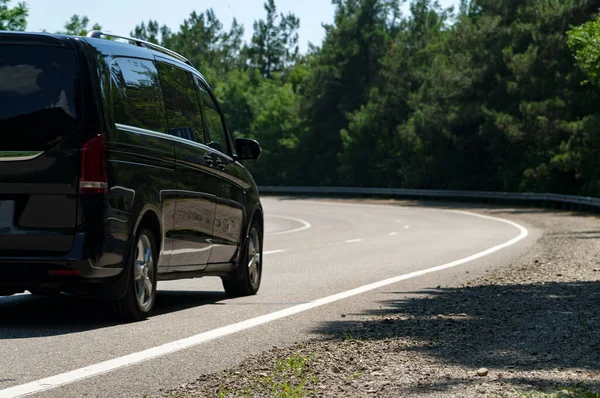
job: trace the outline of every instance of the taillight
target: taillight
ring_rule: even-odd
[[[102,194],[108,192],[107,152],[105,134],[101,134],[86,142],[81,149],[81,162],[80,169],[79,192],[86,194]]]

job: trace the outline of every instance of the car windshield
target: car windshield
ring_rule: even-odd
[[[79,116],[77,94],[77,69],[75,56],[73,50],[55,47],[6,45],[1,47],[0,56],[0,126],[0,151],[43,151],[60,142],[76,128],[79,122]]]

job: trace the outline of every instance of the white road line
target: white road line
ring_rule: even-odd
[[[410,229],[411,227],[407,225],[406,227],[405,225],[405,229]]]
[[[389,236],[395,236],[399,233],[397,232],[393,232],[389,233]]]
[[[397,223],[401,224],[404,222],[401,220],[396,220]]]
[[[263,252],[263,255],[266,255],[275,254],[287,252],[287,250],[275,250],[271,251]]]
[[[266,217],[278,218],[281,219],[293,221],[297,222],[303,225],[302,227],[296,228],[291,230],[285,231],[269,234],[266,235],[269,236],[278,236],[290,234],[300,232],[311,228],[312,226],[309,222],[298,218],[284,216],[274,215],[266,215]]]
[[[364,240],[362,239],[351,239],[353,240],[348,240],[344,242],[347,243],[348,243],[348,244],[361,242]]]
[[[441,265],[387,279],[350,290],[261,316],[226,326],[135,353],[60,374],[28,383],[0,390],[0,398],[14,398],[41,392],[112,371],[121,368],[203,344],[203,343],[259,326],[335,302],[403,281],[465,264],[489,255],[511,246],[526,238],[530,234],[526,228],[514,222],[498,218],[463,211],[443,210],[450,212],[491,220],[507,224],[517,228],[520,232],[518,236],[506,242],[465,258]]]

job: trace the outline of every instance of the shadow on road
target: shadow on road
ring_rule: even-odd
[[[591,388],[600,390],[600,282],[581,282],[577,283],[563,283],[504,285],[485,285],[473,287],[438,289],[428,291],[391,293],[390,299],[380,303],[381,309],[359,314],[349,314],[340,320],[321,325],[315,332],[343,339],[349,335],[365,340],[398,340],[398,355],[421,355],[432,358],[441,366],[457,366],[469,369],[484,367],[506,374],[504,381],[515,386],[526,384],[535,385],[543,391],[556,386],[557,381],[550,378],[536,378],[535,371],[551,370],[589,374],[589,380],[596,380]],[[440,392],[446,391],[462,381],[440,380],[420,388],[418,392],[423,393],[425,389]]]
[[[0,298],[0,340],[30,338],[62,335],[76,333],[113,326],[122,323],[115,315],[109,301],[88,299],[61,294],[57,296],[45,297],[38,297],[30,295],[23,295]],[[214,305],[228,298],[224,292],[180,291],[159,291],[153,317],[176,312],[205,305]]]

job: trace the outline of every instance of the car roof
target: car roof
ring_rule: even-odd
[[[161,46],[138,39],[115,35],[114,37],[120,39],[129,40],[129,42],[125,42],[95,37],[90,37],[93,33],[97,33],[97,35],[112,36],[111,34],[94,31],[87,36],[81,36],[40,32],[0,31],[0,43],[11,42],[11,39],[27,39],[28,42],[37,40],[41,44],[52,44],[67,47],[71,47],[74,45],[73,41],[79,41],[84,42],[102,54],[112,56],[126,56],[146,59],[154,61],[157,58],[167,59],[171,62],[177,64],[181,67],[192,71],[199,76],[206,85],[210,87],[204,76],[187,59],[171,50]]]
[[[157,55],[175,62],[184,64],[189,67],[194,68],[191,62],[179,54],[169,49],[156,44],[144,41],[139,39],[93,31],[87,36],[83,36],[38,32],[4,31],[0,31],[0,43],[5,42],[11,42],[10,38],[27,39],[35,39],[48,44],[52,43],[60,45],[68,46],[72,45],[72,40],[79,40],[87,42],[90,46],[94,47],[102,53],[108,55],[129,55],[151,59]],[[101,38],[101,36],[107,36],[129,41],[125,42]]]
[[[14,40],[18,41],[24,39],[33,39],[37,40],[41,43],[49,44],[52,43],[56,45],[61,45],[68,46],[68,44],[75,36],[62,35],[43,32],[31,32],[9,31],[4,31],[0,30],[0,43],[3,44],[12,42]]]

